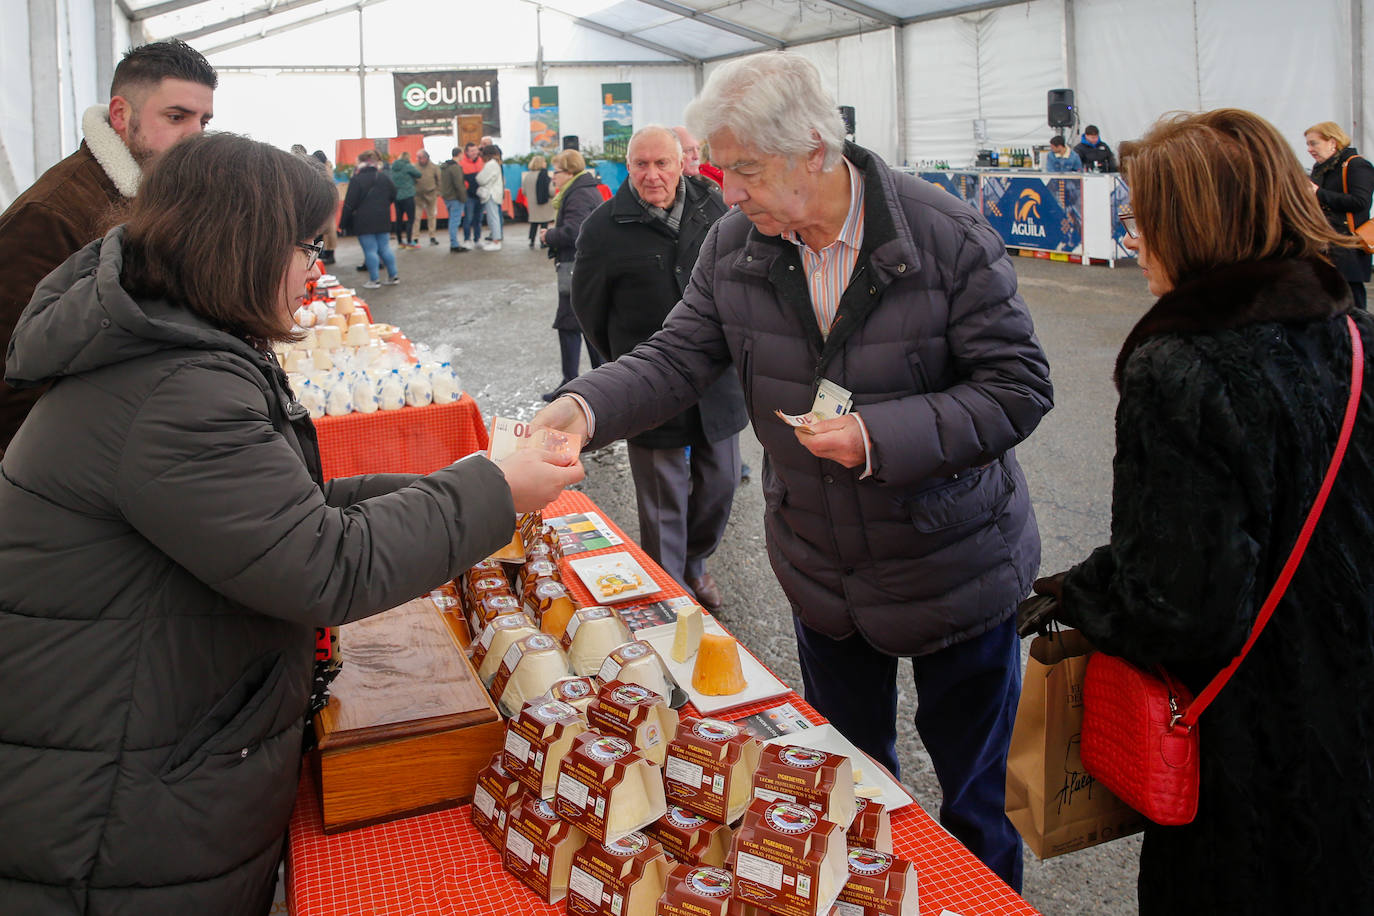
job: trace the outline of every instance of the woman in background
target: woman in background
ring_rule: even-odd
[[[553,190],[545,156],[535,155],[530,159],[529,169],[522,174],[521,185],[526,201],[529,227],[529,247],[533,248],[537,240],[543,248],[544,244],[539,237],[540,233],[554,218],[552,203]]]
[[[500,148],[492,143],[482,147],[481,154],[484,164],[477,176],[478,196],[484,209],[490,240],[482,243],[481,248],[485,251],[501,251],[503,235],[502,207],[505,191],[504,179],[502,169],[502,156]]]
[[[1350,238],[1329,227],[1290,148],[1272,125],[1246,110],[1224,109],[1163,119],[1134,148],[1126,166],[1135,212],[1122,220],[1156,302],[1131,331],[1116,361],[1117,407],[1111,540],[1070,571],[1036,582],[1036,592],[1060,596],[1056,618],[1081,630],[1096,647],[1149,670],[1159,664],[1196,693],[1240,651],[1311,507],[1332,456],[1351,387],[1352,345],[1345,316],[1352,313],[1366,353],[1374,356],[1374,323],[1364,311],[1353,311],[1349,287],[1329,259]],[[1374,778],[1374,567],[1367,558],[1374,525],[1374,364],[1366,361],[1361,402],[1349,448],[1301,566],[1255,646],[1199,721],[1201,774],[1198,817],[1187,826],[1146,826],[1137,891],[1141,914],[1367,912],[1374,894]]]
[[[1331,227],[1342,235],[1351,235],[1350,221],[1357,227],[1369,220],[1374,188],[1374,166],[1358,154],[1348,134],[1334,122],[1324,121],[1306,130],[1305,137],[1308,152],[1316,162],[1311,171],[1310,185]],[[1332,251],[1333,263],[1350,285],[1356,308],[1366,309],[1366,284],[1371,276],[1371,254],[1357,247],[1342,247]]]
[[[349,182],[340,214],[340,229],[357,237],[363,252],[369,280],[363,284],[364,288],[375,289],[382,285],[379,281],[379,263],[385,265],[388,273],[387,285],[395,285],[400,282],[397,264],[389,242],[392,224],[391,211],[397,191],[390,177],[378,167],[380,158],[376,150],[367,150],[359,155],[354,173]]]
[[[0,799],[0,909],[7,913],[263,914],[268,911],[296,789],[317,625],[339,625],[398,605],[451,579],[511,539],[515,512],[540,508],[582,475],[580,465],[560,466],[544,453],[520,452],[498,465],[476,454],[424,477],[401,474],[323,480],[315,432],[306,410],[295,401],[269,344],[293,339],[292,318],[318,268],[316,238],[338,199],[332,184],[301,158],[232,134],[200,134],[171,148],[145,177],[124,224],[76,253],[41,283],[13,333],[5,380],[16,387],[50,383],[0,462]]]
[[[553,157],[555,195],[551,204],[555,214],[554,226],[541,231],[541,240],[548,246],[558,274],[558,303],[553,326],[559,332],[562,379],[560,387],[578,376],[583,337],[580,325],[571,307],[570,293],[571,273],[576,254],[577,239],[583,222],[603,201],[595,174],[586,169],[585,159],[578,150],[567,149]],[[598,367],[603,361],[588,342],[587,347],[592,369]],[[556,390],[540,395],[544,401],[551,402],[558,396]]]

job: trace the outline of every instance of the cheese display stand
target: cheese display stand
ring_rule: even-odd
[[[291,824],[287,866],[287,899],[290,912],[299,916],[459,914],[514,916],[595,912],[588,894],[599,889],[605,905],[613,908],[615,895],[606,890],[621,879],[635,878],[637,890],[623,891],[632,911],[652,915],[675,862],[650,851],[692,849],[703,865],[714,865],[730,850],[759,858],[758,839],[769,829],[791,829],[797,816],[820,815],[803,801],[774,813],[774,824],[740,834],[749,817],[732,829],[673,803],[643,830],[611,843],[646,848],[632,857],[597,840],[595,817],[575,824],[589,839],[570,857],[578,836],[545,816],[567,802],[566,792],[536,804],[548,789],[550,772],[523,774],[541,791],[529,794],[501,762],[513,746],[535,745],[530,736],[569,754],[559,764],[565,774],[574,755],[600,754],[613,764],[640,756],[627,740],[586,731],[561,740],[581,727],[563,703],[589,693],[595,684],[581,677],[559,679],[545,702],[560,703],[511,732],[496,718],[494,741],[473,748],[471,773],[453,781],[452,798],[476,796],[477,802],[327,834],[318,781],[321,771],[305,766]],[[1036,912],[907,797],[866,829],[892,845],[890,855],[878,850],[858,864],[893,861],[899,876],[872,888],[865,900],[892,897],[902,914],[912,912],[911,893],[919,887],[919,912],[938,914],[947,909],[964,916]],[[733,810],[743,799],[725,783],[739,761],[771,753],[735,737],[732,727],[711,722],[742,722],[784,705],[817,727],[825,721],[794,692],[733,706],[706,718],[690,701],[679,708],[678,736],[705,728],[713,740],[726,739],[725,750],[713,757],[688,740],[669,756],[679,786],[687,769],[720,763],[709,775],[722,785],[708,796],[729,798]],[[841,891],[846,824],[825,827],[824,844],[811,842],[818,864],[811,879],[830,896]],[[624,553],[664,588],[644,597],[645,602],[680,602],[685,593],[607,519],[620,543],[601,549],[606,553]],[[584,493],[566,492],[543,512],[547,518],[600,511]],[[658,705],[627,696],[615,698],[629,734],[648,735],[638,721]],[[821,756],[827,769],[814,788],[828,798],[836,783],[851,788],[859,781],[846,765]],[[567,590],[579,606],[597,605],[585,583],[559,559]],[[432,761],[421,757],[406,762],[406,773],[386,778],[398,784],[425,778]],[[518,823],[516,850],[495,845],[511,822]],[[438,606],[426,609],[436,623],[436,634],[452,639]],[[747,859],[756,882],[770,870],[767,862]],[[665,753],[672,722],[654,719]],[[835,810],[842,820],[853,807],[853,794]],[[747,672],[757,660],[741,645]],[[877,765],[863,758],[852,769],[872,770]],[[672,632],[668,627],[662,653],[670,655]],[[617,707],[605,707],[592,716],[603,718]],[[472,684],[480,691],[481,682],[469,666]],[[617,871],[605,863],[630,862]],[[647,760],[641,765],[658,773],[659,768]],[[755,798],[762,809],[772,800]],[[557,722],[574,722],[571,732]],[[622,653],[622,667],[634,666]]]

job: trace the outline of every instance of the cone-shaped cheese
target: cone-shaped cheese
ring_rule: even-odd
[[[732,695],[743,691],[748,684],[743,675],[737,642],[733,637],[723,634],[703,634],[693,671],[692,686],[697,693],[708,696],[719,696]]]
[[[747,811],[733,839],[727,865],[737,878],[733,894],[739,901],[763,904],[770,909],[799,916],[826,916],[844,885],[848,873],[847,852],[844,827],[822,818],[813,808],[791,802],[756,799]]]
[[[554,904],[566,896],[574,854],[587,842],[587,835],[575,826],[559,819],[551,804],[544,799],[527,795],[520,807],[511,813],[508,826],[503,861],[507,869],[533,890],[544,903]]]
[[[478,674],[485,686],[490,687],[505,654],[514,643],[537,632],[533,622],[522,612],[501,615],[492,619],[483,630],[474,649],[472,660],[478,667]]]
[[[666,887],[670,864],[660,845],[642,833],[632,833],[619,840],[604,844],[589,840],[575,855],[569,881],[568,912],[580,916],[655,916],[656,904]]]
[[[531,605],[539,617],[541,630],[555,639],[561,640],[568,624],[577,608],[570,594],[562,583],[553,579],[544,579],[538,581],[532,590],[531,600],[526,602]]]
[[[540,697],[525,704],[517,715],[508,720],[503,755],[503,767],[528,790],[542,799],[554,798],[559,765],[570,748],[575,737],[587,730],[587,721],[583,714],[569,704]]]
[[[571,674],[565,653],[547,634],[537,633],[517,642],[507,650],[491,686],[491,694],[499,696],[498,708],[502,714],[508,717],[515,715],[526,702],[546,692],[554,681]]]
[[[569,621],[563,635],[562,644],[568,653],[574,671],[579,675],[590,676],[598,672],[607,656],[616,648],[630,638],[629,630],[618,614],[608,608],[597,606],[579,608]]]
[[[679,609],[675,627],[674,640],[671,655],[674,661],[681,664],[686,662],[697,654],[703,634],[703,612],[699,606],[691,605]]]
[[[608,655],[598,672],[599,679],[604,683],[614,680],[642,685],[671,701],[672,686],[661,658],[648,642],[637,640],[620,645]]]

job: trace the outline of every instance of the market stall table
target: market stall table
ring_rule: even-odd
[[[418,407],[406,407],[399,410],[328,416],[315,420],[324,479],[376,473],[405,473],[428,474],[488,445],[488,433],[480,410],[470,395],[465,393],[455,402]]]
[[[323,834],[318,789],[310,766],[305,767],[291,824],[287,866],[288,904],[294,916],[334,916],[450,914],[460,916],[539,916],[566,913],[564,904],[545,905],[503,866],[499,854],[477,834],[468,805],[327,836]],[[963,916],[994,914],[1032,914],[1036,912],[914,803],[891,814],[894,854],[914,862],[918,875],[921,912],[936,915],[947,909]],[[665,589],[643,599],[651,602],[681,596],[684,592],[609,520],[605,519],[625,543],[578,556],[627,551]],[[825,721],[795,693],[723,712],[721,718],[735,720],[788,702],[817,724]],[[601,512],[584,493],[567,492],[545,510],[546,518],[581,512]],[[563,579],[581,603],[594,603],[584,585],[570,572]],[[690,703],[682,713],[697,715]]]

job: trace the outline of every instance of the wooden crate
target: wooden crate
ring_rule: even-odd
[[[321,788],[324,830],[328,833],[471,801],[477,773],[504,743],[504,724],[439,608],[425,597],[367,619],[344,625],[339,636],[343,669],[331,687],[330,703],[317,715],[319,784]]]

